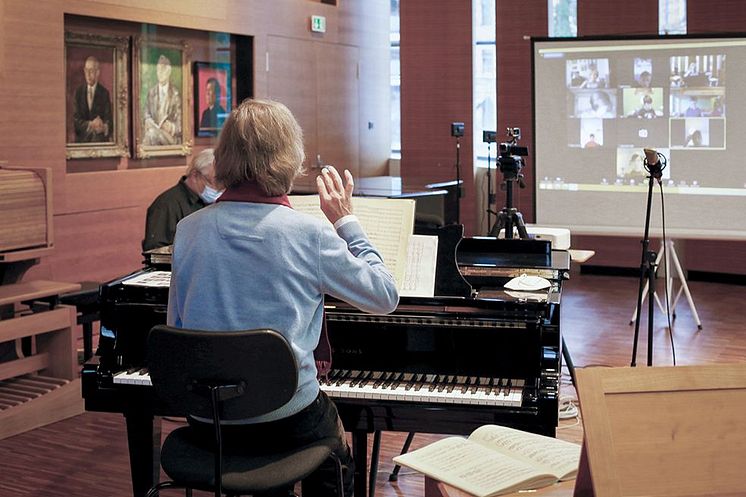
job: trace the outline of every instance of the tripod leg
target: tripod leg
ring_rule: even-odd
[[[681,282],[682,288],[687,299],[691,310],[697,324],[698,330],[702,330],[702,325],[695,307],[693,299],[690,292],[679,260],[676,252],[672,250],[672,256],[675,267]]]
[[[498,237],[500,232],[506,225],[506,220],[507,214],[502,210],[497,213],[496,219],[495,223],[489,232],[489,236]]]
[[[650,280],[648,279],[645,283],[641,291],[642,295],[642,299],[637,308],[633,312],[633,314],[630,320],[629,325],[633,325],[637,318],[637,313],[639,308],[643,305],[647,298],[648,291]],[[655,260],[655,264],[656,272],[661,260],[662,252],[658,252]],[[658,298],[657,294],[654,289],[653,294],[658,302],[658,304],[662,311],[665,313]]]
[[[639,290],[642,295],[642,299],[639,303],[639,307],[643,305],[647,297],[649,282],[646,280],[642,289]],[[628,325],[632,325],[636,322],[638,312],[638,308],[635,309]]]
[[[515,224],[521,239],[529,239],[529,235],[528,235],[522,215],[520,212],[515,211],[512,214],[514,218]]]
[[[658,292],[653,292],[653,295],[655,300],[657,304],[659,309],[660,309],[661,313],[665,314],[667,312],[666,311],[658,294],[656,293]]]

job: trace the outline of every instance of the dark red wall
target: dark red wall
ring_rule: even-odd
[[[416,188],[430,182],[454,179],[455,141],[450,136],[449,124],[453,121],[464,121],[467,127],[461,150],[462,175],[466,181],[466,196],[462,201],[462,218],[470,234],[475,228],[475,198],[473,188],[471,111],[472,106],[471,1],[402,0],[401,5],[402,142],[402,175],[405,187]],[[530,37],[547,37],[547,0],[525,0],[519,3],[496,0],[497,82],[497,130],[501,133],[508,125],[522,127],[522,143],[533,144],[531,50]],[[658,0],[578,0],[578,36],[594,36],[628,34],[658,34]],[[746,274],[746,242],[690,241],[677,243],[685,268],[703,271]],[[746,32],[746,2],[739,0],[688,0],[688,33],[693,34],[725,32]],[[640,259],[639,238],[573,236],[573,247],[597,250],[597,254],[590,262],[598,265],[637,267]],[[528,221],[534,220],[533,168],[530,155],[523,170],[528,188],[516,191],[514,203]],[[504,205],[504,193],[498,192],[497,205]]]
[[[464,197],[461,202],[461,220],[468,234],[473,234],[475,219],[475,204],[472,151],[472,22],[471,1],[402,0],[400,9],[401,29],[401,117],[402,152],[401,175],[405,189],[416,190],[428,183],[455,180],[456,140],[450,133],[450,123],[465,122],[465,134],[460,140],[460,164],[461,176],[464,181]]]

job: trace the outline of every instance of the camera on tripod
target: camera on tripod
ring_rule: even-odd
[[[499,144],[499,156],[497,160],[500,169],[506,180],[512,180],[520,177],[519,173],[523,166],[521,157],[528,156],[528,147],[516,145],[521,136],[521,132],[520,128],[514,127],[507,127],[507,135],[510,140]]]

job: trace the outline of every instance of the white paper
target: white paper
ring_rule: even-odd
[[[414,225],[414,213],[415,207],[414,200],[408,199],[397,199],[362,197],[352,197],[353,213],[358,219],[370,241],[382,256],[384,263],[394,277],[399,291],[402,287],[406,267],[407,249]],[[327,221],[326,217],[321,210],[318,195],[295,195],[289,197],[293,209]]]
[[[151,271],[137,275],[121,282],[124,285],[151,287],[169,287],[170,285],[171,271]]]
[[[434,292],[437,258],[438,236],[416,235],[411,235],[410,237],[403,283],[400,289],[400,295],[407,297],[434,297]]]

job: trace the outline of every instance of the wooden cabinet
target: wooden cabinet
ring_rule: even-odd
[[[348,168],[355,178],[359,177],[359,157],[360,153],[359,132],[360,122],[359,118],[358,47],[277,36],[269,36],[267,46],[268,94],[271,99],[284,103],[293,113],[303,129],[308,175],[298,178],[295,185],[297,191],[315,191],[317,156],[323,164],[331,164],[341,170]]]
[[[82,413],[83,409],[78,372],[75,330],[76,322],[76,311],[74,307],[57,305],[58,295],[81,289],[79,284],[48,281],[34,281],[0,286],[0,308],[6,310],[0,322],[0,342],[4,345],[15,344],[15,359],[0,362],[0,439]]]

